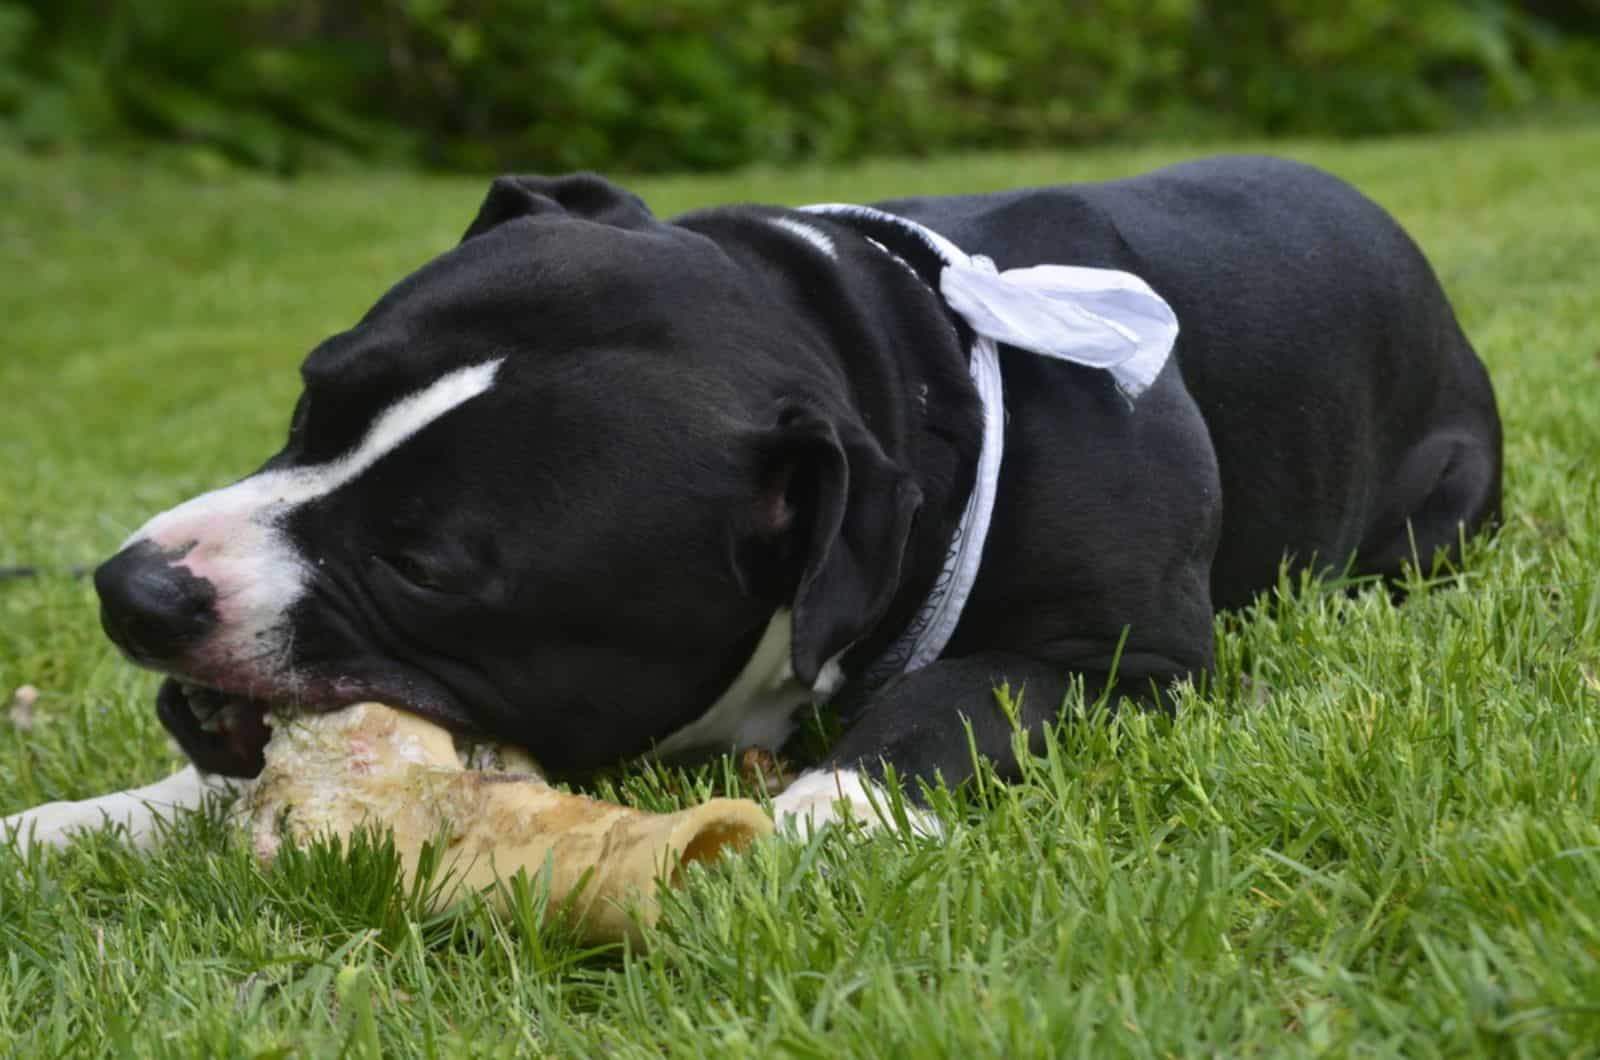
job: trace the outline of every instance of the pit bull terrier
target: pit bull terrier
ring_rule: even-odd
[[[819,825],[846,812],[872,819],[881,773],[956,785],[973,772],[966,729],[1003,774],[1015,771],[1011,721],[995,702],[999,684],[1020,695],[1019,721],[1036,737],[1076,696],[1155,705],[1213,665],[1213,616],[1275,585],[1281,563],[1395,579],[1407,562],[1457,558],[1460,541],[1496,521],[1501,498],[1501,431],[1491,384],[1422,253],[1385,211],[1333,176],[1287,160],[1229,156],[1104,183],[802,210],[741,204],[659,221],[639,198],[593,175],[496,179],[462,241],[387,292],[356,326],[311,351],[285,446],[255,474],[154,517],[95,573],[105,631],[132,662],[167,673],[154,706],[194,766],[150,789],[30,811],[5,823],[49,842],[110,817],[146,838],[165,814],[261,767],[265,709],[286,702],[317,710],[380,699],[474,736],[524,746],[553,773],[576,776],[642,756],[779,745],[815,698],[833,693],[848,725],[828,756],[776,801],[780,817]]]

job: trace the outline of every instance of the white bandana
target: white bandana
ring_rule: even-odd
[[[947,552],[944,567],[907,629],[860,676],[860,687],[870,691],[895,676],[921,668],[939,657],[953,634],[978,573],[996,495],[1004,441],[1005,412],[997,343],[1108,371],[1130,404],[1153,383],[1168,359],[1179,330],[1172,308],[1140,278],[1122,271],[1059,265],[1041,265],[998,272],[990,258],[968,255],[939,234],[911,220],[870,207],[847,204],[820,204],[800,208],[806,212],[891,225],[924,243],[942,263],[937,294],[975,333],[968,366],[983,409],[983,430],[974,485]]]

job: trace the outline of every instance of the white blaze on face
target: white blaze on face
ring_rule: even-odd
[[[174,562],[213,584],[217,595],[218,633],[203,649],[208,659],[231,665],[245,665],[259,674],[269,673],[289,646],[283,618],[290,606],[303,595],[314,558],[301,555],[281,530],[283,521],[294,509],[346,485],[423,428],[492,386],[503,358],[453,371],[384,409],[374,419],[360,442],[343,456],[324,463],[264,471],[224,488],[207,493],[153,518],[125,542],[123,548],[146,541],[167,553],[182,556]]]

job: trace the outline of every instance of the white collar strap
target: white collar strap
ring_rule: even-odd
[[[911,220],[871,207],[847,204],[818,204],[800,209],[848,223],[853,220],[893,228],[915,238],[940,260],[937,294],[974,334],[968,367],[983,410],[984,421],[974,485],[931,593],[902,634],[852,683],[868,693],[895,676],[921,668],[939,657],[955,630],[978,573],[996,495],[1004,442],[1005,409],[997,343],[1108,371],[1130,404],[1153,383],[1168,359],[1178,333],[1177,318],[1168,304],[1138,277],[1122,271],[1059,265],[1042,265],[999,272],[988,257],[968,255],[941,235]]]

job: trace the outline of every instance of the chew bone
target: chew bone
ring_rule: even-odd
[[[652,925],[659,914],[657,888],[663,879],[670,883],[680,864],[711,859],[727,848],[740,848],[773,829],[765,813],[749,799],[717,799],[677,813],[653,814],[557,791],[538,777],[530,760],[504,748],[489,753],[492,763],[513,773],[463,769],[450,733],[420,718],[373,702],[323,714],[274,718],[263,772],[232,810],[235,821],[249,830],[257,855],[270,862],[279,847],[279,817],[284,817],[291,842],[326,833],[346,840],[361,825],[391,828],[409,880],[413,879],[424,843],[442,838],[445,843],[438,908],[467,891],[483,889],[522,870],[536,877],[550,862],[550,909],[558,908],[583,883],[572,905],[586,934],[599,942],[638,937],[627,907],[634,903],[643,924]]]

